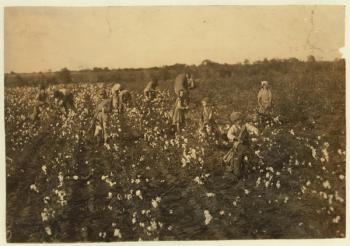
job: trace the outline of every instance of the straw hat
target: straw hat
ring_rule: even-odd
[[[261,81],[261,86],[265,86],[264,85],[268,86],[268,81]]]
[[[118,83],[116,83],[116,85],[115,83],[111,89],[112,94],[116,92],[116,91],[120,91],[121,89],[121,85]]]

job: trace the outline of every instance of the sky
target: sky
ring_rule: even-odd
[[[247,59],[251,61],[276,58],[286,58],[295,57],[304,61],[309,54],[321,60],[331,60],[342,57],[338,49],[344,46],[345,10],[343,6],[313,6],[223,6],[163,7],[5,7],[4,33],[5,51],[5,72],[23,72],[56,71],[66,67],[72,70],[86,69],[96,67],[123,68],[133,68],[171,65],[176,63],[199,64],[206,59],[221,63],[237,63]]]

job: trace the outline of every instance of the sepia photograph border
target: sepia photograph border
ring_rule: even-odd
[[[350,49],[349,45],[350,35],[350,1],[328,0],[318,0],[296,1],[284,0],[286,1],[266,0],[220,0],[216,1],[212,0],[180,0],[176,1],[166,0],[156,0],[136,1],[126,0],[122,1],[90,0],[76,0],[72,1],[64,0],[41,1],[25,0],[20,1],[16,0],[9,1],[0,0],[0,16],[1,24],[0,26],[1,38],[0,52],[1,50],[0,67],[2,81],[0,93],[0,113],[1,117],[0,130],[1,145],[0,150],[0,155],[1,161],[0,170],[1,178],[0,193],[3,195],[0,203],[0,245],[22,245],[24,244],[10,243],[6,243],[6,180],[5,149],[4,105],[4,8],[12,6],[55,6],[80,7],[87,6],[91,7],[106,6],[169,6],[224,5],[257,5],[261,6],[266,5],[341,5],[346,6],[345,11],[345,46],[340,50],[346,60],[346,107],[350,104],[349,77],[350,70],[349,65]],[[102,243],[74,243],[74,245],[168,245],[191,245],[199,243],[203,246],[212,245],[218,245],[222,246],[231,245],[266,245],[270,246],[279,245],[340,245],[350,245],[349,205],[347,201],[346,208],[346,238],[342,239],[318,239],[296,240],[292,239],[272,240],[229,240],[207,241],[165,241],[155,242],[151,241],[143,242],[124,242]],[[349,143],[350,138],[349,131],[349,119],[350,109],[346,108],[346,130],[346,152],[350,154]],[[350,173],[348,164],[346,164],[346,196],[349,197],[349,181]],[[72,243],[51,243],[48,245],[72,245]],[[350,155],[346,155],[346,163],[349,163]],[[29,244],[32,245],[44,245],[41,243]]]

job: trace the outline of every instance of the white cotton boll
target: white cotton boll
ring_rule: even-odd
[[[256,187],[258,187],[259,186],[261,182],[261,178],[259,177],[256,182]]]
[[[76,175],[74,175],[73,178],[74,180],[78,180],[80,178]]]
[[[108,194],[107,198],[110,199],[112,198],[112,193],[110,192],[108,192]]]
[[[44,212],[41,212],[42,221],[44,221],[42,222],[48,221],[48,216],[49,218],[48,213],[46,207],[43,211]]]
[[[323,182],[323,187],[326,189],[331,189],[331,186],[328,180],[327,180]]]
[[[140,198],[142,200],[143,199],[142,194],[140,190],[136,190],[135,195],[136,193],[136,196]]]
[[[329,154],[327,150],[327,148],[326,148],[322,150],[323,155],[323,159],[328,162],[329,162]]]
[[[345,178],[345,176],[341,174],[340,176],[339,174],[339,179],[342,180],[346,179]]]
[[[344,203],[344,199],[343,198],[339,196],[338,191],[336,191],[335,194],[335,199],[340,202],[343,203]]]
[[[277,190],[278,188],[279,190],[281,186],[280,183],[279,179],[276,183]]]
[[[50,237],[52,234],[52,232],[50,227],[48,226],[45,227],[45,231]]]
[[[202,185],[203,183],[199,177],[197,176],[194,180],[197,184]]]
[[[204,212],[205,222],[204,220],[205,225],[208,225],[211,221],[213,218],[209,212],[208,210],[204,210]]]
[[[153,208],[157,208],[158,206],[158,202],[156,200],[152,199],[152,203],[151,201]]]
[[[335,216],[337,217],[333,218],[332,222],[335,223],[339,223],[339,222],[341,218],[340,216]]]
[[[213,193],[206,193],[207,197],[215,197],[215,194]]]
[[[46,165],[43,165],[41,168],[45,175],[47,175],[47,169]]]
[[[187,160],[184,158],[181,159],[182,167],[185,167],[187,163]]]
[[[122,235],[119,229],[115,228],[117,229],[114,229],[114,235],[113,233],[114,237],[122,238]]]
[[[36,185],[35,184],[31,184],[33,185],[30,185],[30,189],[36,192],[37,193],[39,193],[39,191]]]
[[[244,189],[244,192],[247,196],[250,192],[250,191],[246,189]]]

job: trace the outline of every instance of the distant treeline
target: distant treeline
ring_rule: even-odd
[[[209,79],[207,78],[220,79],[235,78],[248,75],[252,76],[257,75],[261,76],[269,74],[278,73],[300,72],[328,70],[340,70],[345,71],[345,59],[337,59],[333,61],[316,61],[313,56],[309,56],[307,61],[301,61],[295,58],[285,59],[265,59],[262,61],[256,61],[252,63],[246,60],[242,63],[232,64],[220,64],[209,60],[205,60],[198,66],[194,65],[178,64],[167,66],[147,68],[119,69],[100,68],[96,67],[92,69],[86,69],[78,71],[71,71],[65,68],[55,72],[21,73],[17,73],[13,72],[5,74],[5,86],[36,86],[40,84],[80,83],[115,82],[120,82],[124,83],[133,82],[146,82],[152,78],[156,78],[159,80],[165,81],[174,79],[179,73],[188,72],[192,73],[195,79]]]

